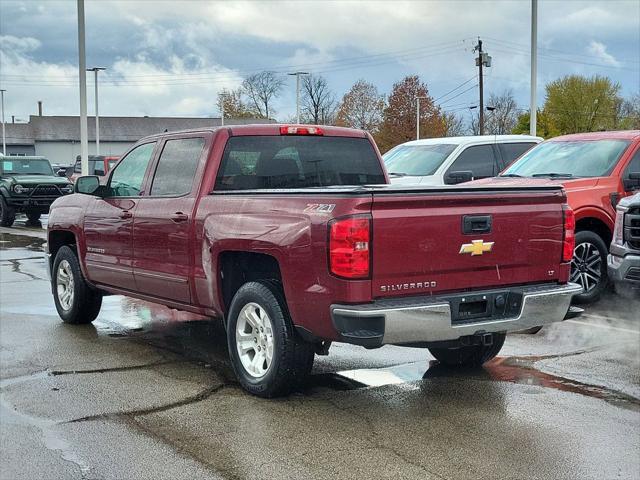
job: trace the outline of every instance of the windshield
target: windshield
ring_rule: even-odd
[[[0,163],[0,173],[5,174],[45,175],[52,175],[54,174],[51,166],[48,160],[44,159],[22,159],[18,157],[9,159],[5,157]]]
[[[387,169],[390,174],[397,174],[411,176],[422,176],[433,175],[438,168],[458,145],[453,144],[434,144],[430,145],[403,145],[395,148],[383,155],[384,162]]]
[[[607,140],[583,141],[554,141],[542,143],[530,150],[505,171],[502,175],[515,175],[528,177],[535,176],[558,176],[597,177],[609,175],[628,146],[630,142],[622,140]]]

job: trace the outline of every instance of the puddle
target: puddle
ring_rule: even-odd
[[[44,238],[0,232],[0,249],[4,250],[9,249],[14,249],[18,248],[22,249],[26,249],[30,251],[42,252],[46,241]]]
[[[535,362],[549,357],[528,357],[498,357],[484,365],[482,369],[456,369],[447,367],[434,360],[429,362],[419,362],[378,369],[362,369],[337,372],[334,376],[338,376],[347,381],[339,386],[350,384],[355,388],[363,388],[378,387],[439,378],[466,378],[489,381],[500,381],[512,383],[543,387],[600,399],[621,407],[640,411],[640,399],[615,390],[608,389],[601,386],[593,385],[542,372],[534,367]]]

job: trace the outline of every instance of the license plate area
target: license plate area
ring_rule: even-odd
[[[497,291],[484,294],[468,294],[458,295],[448,298],[451,308],[453,324],[458,324],[517,317],[521,311],[522,305],[522,295],[520,292],[508,291]]]

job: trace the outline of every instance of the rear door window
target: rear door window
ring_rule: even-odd
[[[280,189],[351,185],[378,184],[385,183],[385,178],[379,158],[370,142],[365,138],[310,136],[239,136],[230,138],[226,146],[216,182],[216,190]]]
[[[500,170],[505,168],[527,151],[531,148],[536,145],[536,143],[530,142],[519,142],[515,143],[502,143],[498,144],[502,157],[502,164]]]
[[[496,160],[492,145],[475,145],[467,148],[461,153],[449,168],[445,176],[453,172],[471,171],[474,179],[496,176],[497,170]]]
[[[166,141],[158,162],[151,189],[150,195],[155,196],[180,196],[185,195],[191,192],[195,175],[205,142],[204,138],[196,137],[198,138],[191,138],[175,139]]]

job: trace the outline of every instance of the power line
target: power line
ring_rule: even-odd
[[[434,103],[439,101],[468,83],[478,77],[475,74],[474,76],[457,86],[453,89],[441,96],[435,99],[434,98]]]

